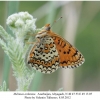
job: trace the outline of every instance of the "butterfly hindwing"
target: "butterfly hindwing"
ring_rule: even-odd
[[[51,73],[58,69],[59,65],[59,55],[57,50],[56,49],[55,43],[54,42],[52,38],[48,36],[44,36],[44,38],[40,39],[40,42],[36,44],[35,45],[32,49],[30,53],[30,60],[29,58],[28,63],[30,63],[33,68],[43,73]]]

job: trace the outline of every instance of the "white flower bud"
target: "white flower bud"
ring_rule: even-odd
[[[25,31],[25,32],[28,32],[29,30],[33,30],[34,31],[36,29],[35,23],[36,19],[33,18],[33,16],[28,13],[28,12],[19,12],[19,13],[13,14],[12,15],[8,17],[8,19],[7,19],[7,25],[10,27],[11,30],[15,33],[17,32],[18,33],[19,32],[20,33],[20,31],[22,32],[23,31],[23,32]],[[28,30],[28,29],[30,29]]]
[[[22,28],[23,26],[24,25],[25,25],[23,20],[19,18],[20,19],[16,20],[15,25],[16,28]]]
[[[36,30],[36,26],[35,23],[36,19],[32,17],[34,16],[30,15],[28,12],[18,12],[20,13],[16,13],[9,16],[7,20],[7,24],[13,32],[17,39],[17,40],[22,41],[23,41],[26,36],[28,32],[32,33]]]

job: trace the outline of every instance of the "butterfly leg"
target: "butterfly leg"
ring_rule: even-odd
[[[38,39],[37,38],[37,42],[26,42],[29,44],[39,43],[41,41]]]
[[[37,42],[35,42],[27,42],[27,44],[33,44]]]
[[[36,36],[37,33],[31,34],[33,33],[28,33],[25,35]]]

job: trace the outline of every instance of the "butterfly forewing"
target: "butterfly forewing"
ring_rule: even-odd
[[[83,64],[84,60],[84,58],[82,54],[74,47],[67,41],[54,33],[52,33],[56,35],[52,36],[53,39],[56,45],[57,50],[59,54],[60,63],[59,66],[63,68],[67,68],[65,67],[69,68],[72,68],[77,67]]]

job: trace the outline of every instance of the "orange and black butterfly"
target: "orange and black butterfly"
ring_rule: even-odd
[[[45,25],[44,29],[36,34],[37,41],[36,42],[32,48],[29,54],[28,59],[28,64],[29,64],[36,70],[40,71],[40,72],[49,74],[54,72],[59,68],[74,68],[79,66],[83,64],[85,60],[82,54],[74,47],[67,41],[65,39],[51,31],[51,29],[50,24],[46,24],[48,25]]]

